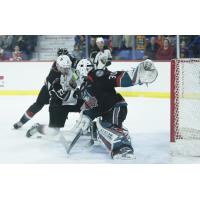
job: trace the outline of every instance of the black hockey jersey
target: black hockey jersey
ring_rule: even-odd
[[[94,70],[89,73],[86,82],[82,85],[81,89],[82,97],[85,100],[86,108],[88,103],[90,104],[91,98],[92,100],[93,107],[96,106],[97,108],[97,105],[102,112],[102,113],[107,111],[111,108],[117,103],[125,101],[123,97],[119,94],[116,92],[115,87],[117,87],[117,76],[114,76],[113,73],[106,69],[105,70],[100,69]],[[96,102],[94,102],[94,97],[96,100]]]
[[[49,90],[50,88],[51,84],[52,86],[53,81],[57,79],[58,78],[60,78],[61,74],[62,73],[58,71],[56,65],[56,61],[53,62],[55,63],[53,63],[50,71],[47,77],[46,78],[46,84]]]

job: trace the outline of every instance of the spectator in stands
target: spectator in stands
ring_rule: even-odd
[[[74,46],[76,50],[77,52],[77,50],[81,52],[81,58],[85,57],[86,49],[85,40],[85,36],[83,35],[79,35],[75,36],[75,46]]]
[[[77,45],[82,46],[80,45],[84,46],[85,44],[85,36],[83,35],[76,35],[75,38],[75,45]]]
[[[122,44],[122,40],[123,36],[121,35],[112,35],[111,38],[112,43],[112,47],[113,51],[118,50],[120,49]]]
[[[4,38],[1,34],[0,39],[0,47],[4,46],[3,45]]]
[[[24,40],[25,46],[24,50],[23,50],[26,55],[28,60],[32,58],[32,55],[35,50],[35,46],[37,45],[37,36],[25,35],[27,36],[23,36]]]
[[[4,38],[3,45],[3,49],[6,51],[11,51],[12,50],[12,46],[13,36],[11,35],[6,36]]]
[[[77,44],[74,45],[74,51],[73,49],[72,55],[78,60],[82,59],[82,51],[80,49],[79,45]]]
[[[192,44],[191,48],[192,52],[194,58],[199,58],[200,54],[200,51],[197,45],[196,44]]]
[[[165,38],[163,43],[163,47],[160,47],[158,51],[157,50],[156,59],[159,60],[172,60],[170,59],[174,58],[174,50],[171,46],[169,40]]]
[[[4,48],[3,50],[0,46],[0,61],[3,61],[4,59]]]
[[[95,37],[91,37],[90,39],[89,52],[90,53],[97,50],[96,39]]]
[[[156,39],[156,43],[158,44],[160,48],[163,46],[164,38],[164,36],[158,35]]]
[[[133,43],[133,36],[131,35],[123,35],[123,39],[122,39],[124,44],[124,48],[127,49],[132,49]]]
[[[176,48],[176,36],[169,35],[171,36],[167,36],[167,38],[169,41],[170,45],[172,48]]]
[[[10,61],[22,61],[22,51],[21,53],[20,49],[18,45],[16,45],[13,52],[12,53],[12,58],[10,58]]]
[[[112,50],[112,55],[114,59],[118,59],[118,56],[117,56],[120,51],[122,45],[122,41],[123,35],[113,35],[110,37],[111,45],[110,43],[110,47]]]
[[[3,59],[4,51],[3,47],[4,43],[4,36],[2,36],[4,35],[0,36],[0,61],[4,60]]]
[[[32,53],[34,52],[37,41],[37,36],[26,35],[24,36],[18,36],[14,38],[13,43],[14,49],[16,45],[19,46],[19,47],[23,54],[24,58],[29,60],[30,59],[32,58]]]
[[[16,48],[17,45],[19,47],[21,51],[25,51],[26,47],[26,44],[23,36],[19,36],[17,39],[16,43],[14,48]]]
[[[148,59],[155,60],[156,56],[156,54],[158,50],[160,47],[158,43],[156,43],[156,39],[153,35],[150,39],[150,40],[146,47],[144,54],[144,59]]]
[[[180,58],[188,58],[189,54],[188,47],[187,49],[185,40],[182,40],[180,44]]]
[[[197,36],[191,36],[191,40],[189,45],[188,46],[188,47],[190,51],[190,56],[194,58],[199,58],[200,56],[200,35],[195,35]]]

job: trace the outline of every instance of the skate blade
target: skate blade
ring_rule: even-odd
[[[124,154],[118,154],[113,156],[113,160],[131,160],[136,159],[136,156],[134,154],[130,153],[126,153]]]

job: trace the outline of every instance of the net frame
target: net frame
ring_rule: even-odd
[[[183,139],[181,132],[183,133],[183,131],[188,132],[188,133],[191,131],[199,135],[200,135],[200,130],[183,128],[184,129],[180,130],[179,121],[180,115],[179,117],[180,105],[180,81],[184,82],[180,78],[181,76],[184,77],[184,70],[181,70],[181,63],[199,63],[200,65],[200,59],[196,58],[189,59],[187,58],[185,59],[175,59],[171,60],[171,78],[170,97],[170,141],[172,142],[176,142],[176,140]],[[195,137],[192,139],[196,139]]]

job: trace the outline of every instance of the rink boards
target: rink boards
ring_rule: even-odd
[[[52,64],[52,62],[0,62],[0,95],[10,96],[17,95],[37,95],[45,80],[45,78],[48,74]],[[170,98],[170,62],[155,62],[155,65],[158,70],[159,75],[156,81],[147,87],[146,85],[130,87],[128,88],[119,88],[117,89],[123,96],[128,97],[136,97],[159,98]],[[121,61],[113,62],[109,68],[111,71],[124,70],[131,70],[131,68],[137,66],[138,62],[132,61],[125,62]]]

